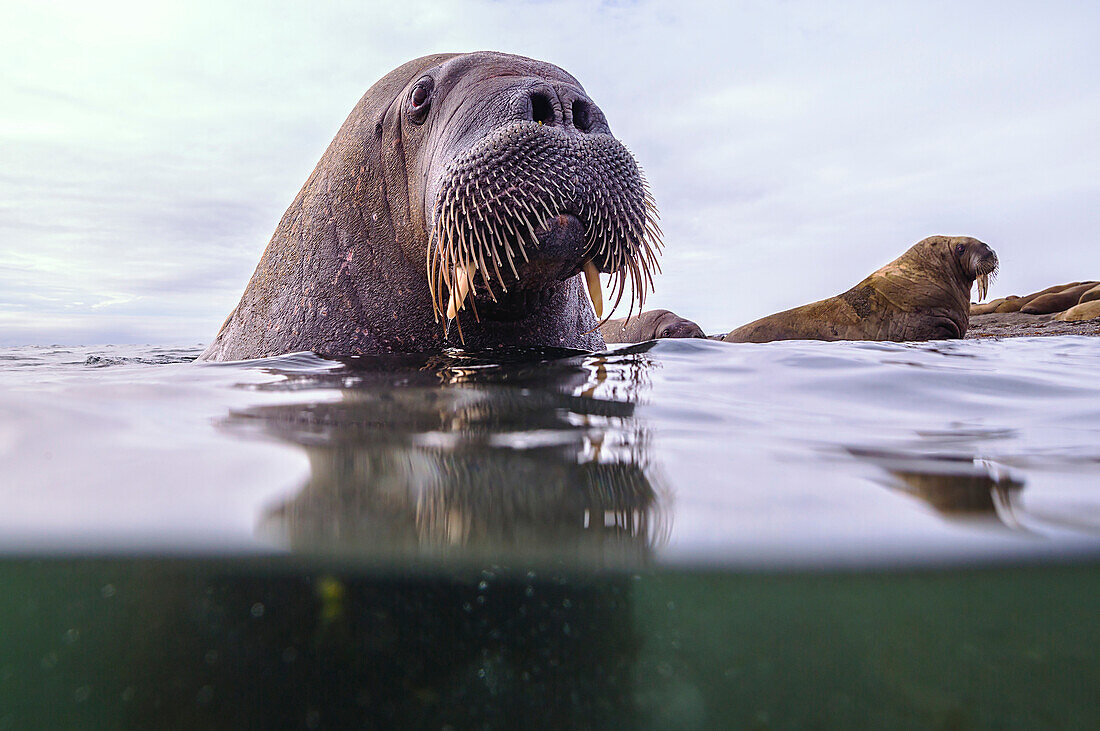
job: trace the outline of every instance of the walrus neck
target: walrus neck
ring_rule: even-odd
[[[932,304],[942,305],[945,301],[950,302],[952,307],[962,307],[968,304],[969,287],[963,278],[964,274],[955,263],[947,266],[946,277],[929,277],[928,267],[906,255],[872,273],[861,285],[872,287],[890,306],[900,311],[914,311],[926,308]]]

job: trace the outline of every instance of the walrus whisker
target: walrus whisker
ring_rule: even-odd
[[[518,280],[519,276],[514,260],[514,254],[511,246],[507,246],[506,251],[507,258],[507,262],[514,277]],[[518,236],[517,239],[518,242]]]
[[[609,136],[578,138],[561,136],[553,127],[535,131],[521,125],[499,135],[500,143],[491,138],[455,159],[438,194],[436,225],[443,232],[427,261],[430,293],[438,319],[446,309],[463,310],[466,296],[476,293],[475,274],[480,276],[491,300],[500,303],[496,284],[504,294],[509,292],[508,282],[521,279],[517,256],[529,264],[534,258],[528,247],[537,251],[561,214],[570,214],[583,225],[583,273],[598,320],[610,315],[599,279],[600,267],[607,271],[613,311],[629,293],[631,314],[642,306],[661,268],[657,257],[663,248],[658,212],[646,177],[626,148]],[[469,283],[462,281],[463,271],[468,275]],[[471,309],[477,309],[475,297]]]
[[[645,295],[645,287],[643,275],[639,270],[639,266],[636,260],[632,258],[627,261],[631,271],[632,296],[631,299],[631,311],[633,311],[633,305],[636,300],[641,313],[641,308],[644,303]],[[648,271],[645,271],[645,276],[648,276]]]
[[[504,252],[506,256],[508,264],[513,276],[518,279],[518,272],[515,266],[515,259],[517,254],[513,246],[513,242],[518,250],[521,245],[521,235],[517,228],[509,225],[509,231],[511,234],[511,238],[504,238]]]
[[[499,263],[500,257],[499,246],[493,245],[490,250],[490,260],[492,261],[494,270],[498,283],[502,289],[504,294],[507,294],[508,290],[500,270]],[[500,239],[495,226],[492,230],[493,239],[496,241]]]
[[[445,219],[447,214],[442,213],[437,222],[437,230],[433,230],[431,240],[433,245],[429,246],[429,284],[432,296],[433,315],[438,324],[441,313],[441,281],[439,274],[441,262],[445,256],[447,232]]]
[[[488,269],[485,263],[484,256],[486,246],[481,236],[480,229],[475,229],[474,235],[478,243],[478,248],[476,252],[476,258],[479,265],[479,270],[482,274],[483,279],[486,288],[492,300],[497,303],[497,298],[490,285],[490,280],[485,275]]]
[[[526,216],[521,217],[521,219],[525,224],[530,235],[532,244],[537,249],[538,247],[537,241],[538,241],[537,234],[533,226]],[[519,243],[519,249],[526,262],[530,261],[522,238]]]
[[[614,281],[614,288],[616,292],[615,301],[611,308],[611,313],[618,307],[625,292],[625,282],[624,278],[620,273],[616,272],[612,277]]]

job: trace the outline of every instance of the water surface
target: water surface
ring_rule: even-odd
[[[756,567],[784,566],[906,565],[1094,555],[1100,539],[1100,339],[1064,337],[913,344],[794,342],[752,345],[667,340],[592,355],[562,351],[435,354],[326,360],[306,353],[235,364],[191,364],[200,348],[16,348],[0,354],[0,547],[11,552],[91,551],[318,552],[381,561],[457,561],[516,556],[597,566],[660,564]]]

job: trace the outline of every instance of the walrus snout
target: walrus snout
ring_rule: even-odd
[[[546,82],[538,81],[523,89],[516,99],[517,115],[521,120],[547,126],[559,126],[582,134],[611,133],[605,117],[597,105],[578,88],[568,85],[552,85]]]
[[[975,267],[975,271],[978,276],[996,274],[999,267],[999,260],[995,252],[987,245],[983,244],[984,251],[979,257]]]
[[[554,87],[537,85],[528,89],[531,118],[504,124],[456,155],[444,171],[436,201],[427,256],[427,275],[435,308],[451,319],[462,310],[471,291],[475,301],[499,301],[515,291],[545,288],[583,271],[596,316],[602,316],[603,302],[599,273],[611,274],[616,281],[611,294],[618,303],[630,283],[631,298],[640,304],[652,282],[660,240],[656,208],[641,170],[628,150],[608,132],[600,132],[594,117],[599,109],[570,87],[557,87],[554,98],[548,96]],[[579,123],[589,129],[585,133],[574,126]]]
[[[559,283],[576,275],[582,270],[585,250],[587,246],[584,225],[574,214],[558,214],[545,221],[536,231],[538,246],[528,249],[528,258],[516,262],[516,277],[508,279],[508,291],[493,293],[487,286],[480,286],[469,296],[476,301],[476,306],[482,317],[492,320],[511,320],[524,315],[526,311],[540,302],[543,294]]]
[[[531,290],[545,288],[576,275],[581,269],[587,244],[584,225],[576,215],[569,213],[561,213],[547,219],[536,230],[536,245],[528,249],[528,259],[517,263],[517,274],[512,287],[519,289]],[[483,297],[488,298],[487,292]]]
[[[969,276],[977,285],[979,302],[985,298],[990,283],[997,273],[999,263],[996,253],[985,243],[973,238],[965,238],[956,247],[962,247],[963,254],[960,258],[964,264],[964,268]]]

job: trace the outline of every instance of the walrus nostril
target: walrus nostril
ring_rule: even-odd
[[[553,103],[547,95],[541,92],[537,92],[531,95],[531,108],[532,120],[540,124],[553,125],[556,116]]]
[[[578,99],[573,101],[572,106],[572,119],[573,125],[578,131],[586,132],[590,130],[592,125],[592,120],[588,103],[583,100]]]

